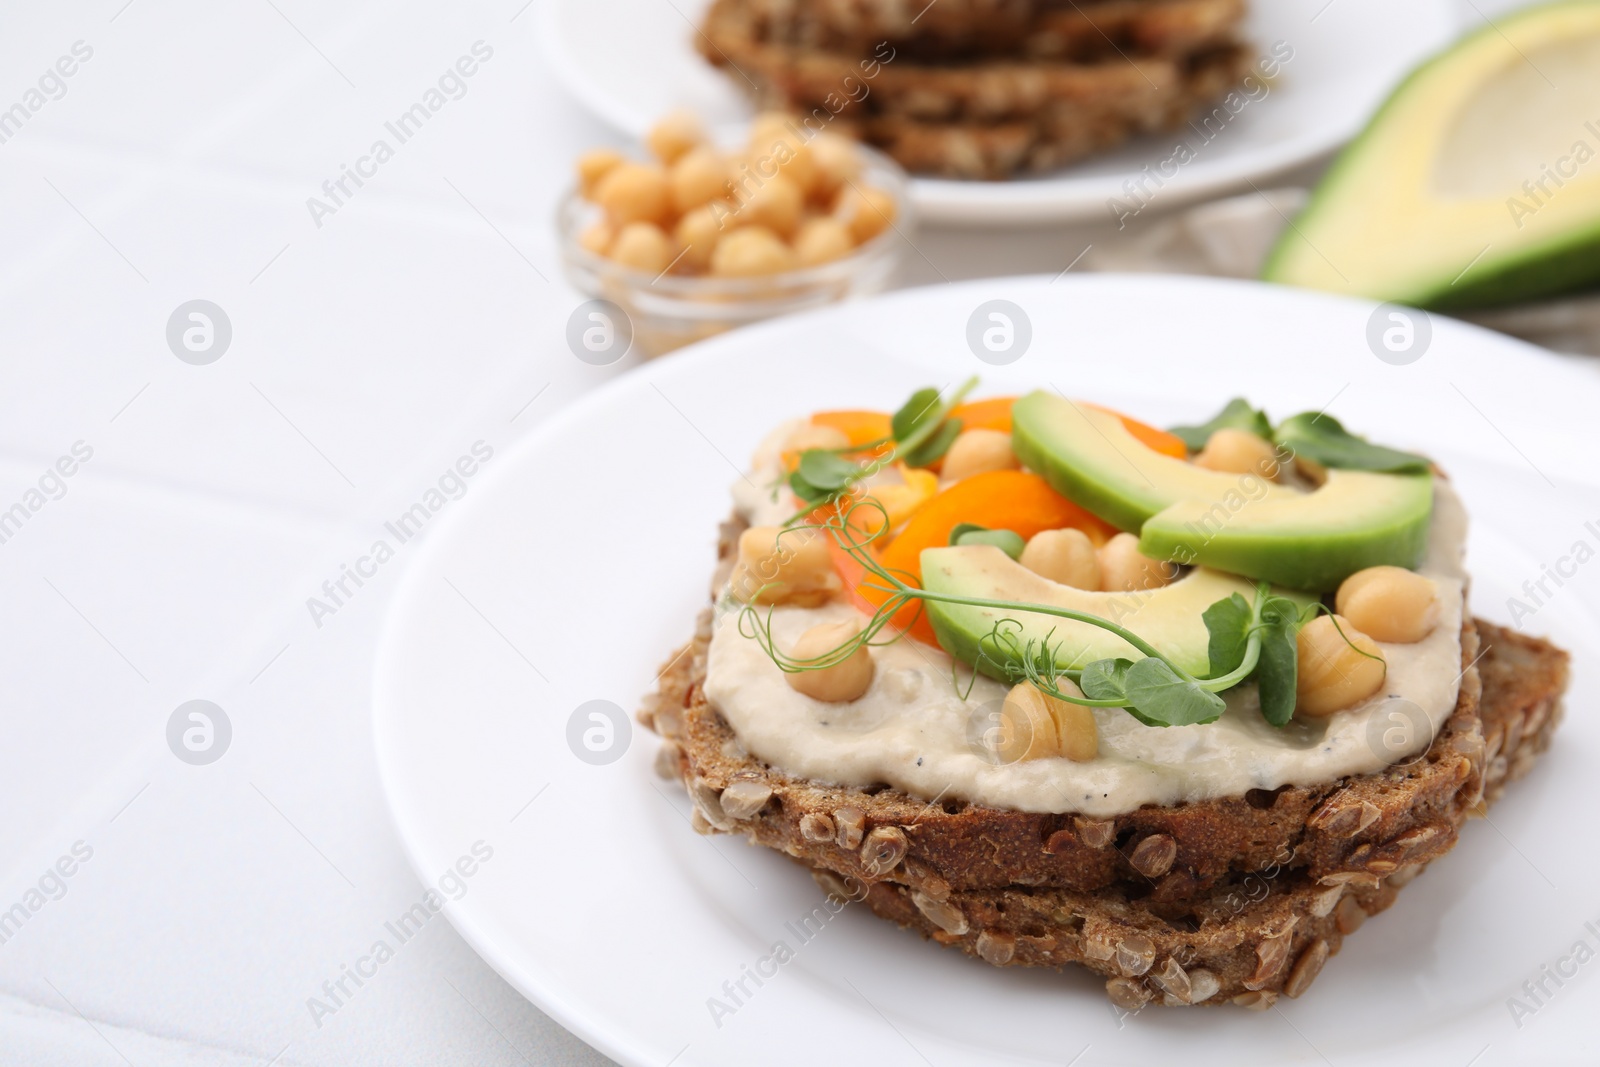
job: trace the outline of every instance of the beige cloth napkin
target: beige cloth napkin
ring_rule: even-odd
[[[1091,270],[1134,272],[1171,272],[1242,278],[1256,278],[1268,252],[1290,219],[1304,206],[1310,193],[1302,188],[1280,188],[1207,203],[1160,220],[1129,241],[1112,248],[1095,248],[1084,263]],[[1464,319],[1560,352],[1600,355],[1600,295],[1586,295],[1500,309],[1459,314]]]

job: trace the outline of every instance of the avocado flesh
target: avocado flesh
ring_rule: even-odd
[[[1410,75],[1327,173],[1302,216],[1281,237],[1262,272],[1265,280],[1442,310],[1493,306],[1576,291],[1600,283],[1600,5],[1586,0],[1527,9],[1469,36]]]
[[[1298,589],[1328,592],[1354,571],[1383,563],[1414,569],[1422,560],[1432,508],[1432,480],[1429,474],[1404,475],[1332,469],[1324,486],[1305,494],[1256,476],[1213,472],[1155,452],[1133,437],[1116,417],[1041,391],[1019,399],[1013,407],[1013,447],[1021,462],[1045,478],[1056,491],[1122,529],[1141,533],[1140,551],[1150,557],[1209,567]]]
[[[1433,502],[1432,474],[1399,475],[1330,470],[1325,484],[1309,494],[1252,501],[1240,494],[1223,501],[1186,500],[1173,504],[1148,520],[1141,529],[1139,551],[1150,558],[1194,561],[1299,589],[1332,592],[1349,575],[1371,566],[1393,565],[1415,570],[1425,555]]]
[[[1243,476],[1207,470],[1152,450],[1132,435],[1116,415],[1039,390],[1017,400],[1013,407],[1013,450],[1023,465],[1041,475],[1059,493],[1122,530],[1137,532],[1150,517],[1182,499],[1221,500],[1227,493],[1240,491]],[[1295,492],[1254,476],[1249,490],[1264,497],[1294,497]]]
[[[1168,585],[1150,590],[1122,593],[1088,591],[1053,582],[1022,566],[993,545],[967,545],[923,550],[921,560],[924,589],[973,598],[1043,604],[1101,616],[1139,635],[1184,670],[1201,678],[1209,672],[1209,635],[1201,616],[1207,607],[1237,592],[1253,603],[1256,587],[1245,579],[1200,567]],[[1002,653],[989,638],[998,620],[1013,619],[1021,629],[1007,628],[1022,649],[1030,642],[1047,642],[1055,652],[1055,663],[1062,669],[1079,669],[1098,659],[1118,657],[1140,658],[1144,655],[1121,638],[1093,624],[1015,610],[926,601],[926,610],[941,646],[955,658],[1001,680],[1013,680],[993,658]]]

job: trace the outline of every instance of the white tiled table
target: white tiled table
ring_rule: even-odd
[[[315,1021],[306,1004],[422,893],[398,848],[381,796],[369,735],[369,681],[376,638],[406,549],[318,626],[305,604],[476,440],[501,450],[577,395],[628,369],[586,367],[566,351],[562,329],[579,297],[560,279],[548,219],[574,153],[609,136],[566,99],[544,71],[524,0],[314,4],[303,0],[98,0],[78,5],[9,4],[0,41],[0,110],[11,105],[80,40],[93,53],[0,149],[0,513],[80,441],[93,453],[0,547],[0,722],[0,910],[12,906],[75,846],[93,854],[0,947],[0,1064],[482,1064],[606,1062],[507,987],[442,921],[432,922],[331,1016]],[[1089,240],[1115,240],[1107,229],[1046,229],[1020,234],[924,231],[908,280],[1061,269]],[[319,227],[305,204],[480,41],[493,50],[454,98]],[[166,721],[178,704],[199,697],[224,707],[234,733],[226,758],[206,767],[182,764],[165,745]],[[220,304],[233,324],[231,348],[211,366],[185,364],[166,347],[168,315],[196,297]]]

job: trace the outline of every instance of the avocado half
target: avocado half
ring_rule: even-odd
[[[1155,451],[1133,436],[1116,416],[1039,390],[1020,399],[1013,406],[1013,449],[1020,460],[1064,496],[1122,530],[1140,533],[1140,551],[1148,557],[1213,568],[1299,590],[1329,592],[1357,570],[1384,564],[1415,569],[1425,553],[1433,500],[1432,474],[1396,474],[1330,469],[1326,483],[1312,492],[1297,492],[1254,474],[1217,473]]]
[[[1515,13],[1470,35],[1412,73],[1327,172],[1304,212],[1279,240],[1262,272],[1264,280],[1440,310],[1493,306],[1573,292],[1600,283],[1600,2],[1568,0]]]

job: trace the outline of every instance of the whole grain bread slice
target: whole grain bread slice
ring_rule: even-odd
[[[1385,909],[1430,860],[1417,855],[1378,875],[1372,865],[1316,877],[1306,869],[1285,864],[1215,884],[1208,892],[1176,905],[1110,888],[1091,893],[1020,886],[944,893],[941,897],[897,879],[854,884],[829,869],[812,872],[829,893],[864,900],[875,913],[995,965],[1054,966],[1077,963],[1106,978],[1107,993],[1120,1008],[1133,1011],[1151,1002],[1169,1005],[1234,1003],[1252,1008],[1268,1008],[1279,994],[1297,998],[1309,987],[1330,955],[1371,915]],[[1482,639],[1480,724],[1486,741],[1482,799],[1464,813],[1480,816],[1511,780],[1521,777],[1547,747],[1560,717],[1560,698],[1567,679],[1567,656],[1552,646],[1479,621]]]
[[[828,798],[851,802],[827,812],[805,811],[794,825],[827,821],[828,833],[786,830],[790,816],[828,792],[751,767],[730,735],[703,729],[715,713],[694,697],[695,660],[704,658],[691,644],[662,674],[661,702],[644,714],[645,722],[666,736],[658,771],[684,780],[695,803],[693,821],[700,832],[742,831],[754,842],[780,849],[809,867],[825,892],[863,901],[877,914],[996,965],[1083,966],[1106,978],[1107,993],[1119,1007],[1232,1003],[1257,1009],[1305,991],[1347,934],[1393,903],[1400,889],[1453,844],[1462,821],[1479,814],[1546,749],[1560,719],[1569,657],[1551,644],[1479,620],[1473,628],[1477,676],[1482,682],[1420,762],[1429,770],[1397,769],[1336,784],[1294,810],[1336,831],[1333,851],[1308,824],[1306,837],[1286,836],[1273,860],[1260,866],[1236,865],[1179,897],[1162,890],[1168,878],[1119,868],[1140,850],[1112,824],[1077,822],[1069,838],[1111,861],[1117,875],[1089,889],[1017,882],[974,887],[951,862],[961,857],[987,871],[993,836],[969,834],[974,824],[1002,836],[1011,828],[987,809],[958,809],[854,791]],[[1243,813],[1236,803],[1206,802],[1211,826]],[[1140,828],[1145,817],[1184,809],[1146,809],[1124,817]],[[1431,813],[1408,823],[1400,807],[1409,802]],[[938,840],[952,829],[948,819],[961,820],[957,846]],[[705,777],[708,764],[735,770],[732,778]],[[711,741],[728,750],[712,755],[704,747]],[[1034,848],[1049,856],[1048,838]]]
[[[1066,106],[1097,109],[1095,113],[1119,118],[1132,130],[1159,128],[1197,103],[1198,90],[1227,84],[1241,76],[1247,62],[1244,48],[1227,37],[1198,51],[1175,55],[1120,54],[1083,62],[1040,60],[1003,56],[961,63],[927,63],[881,53],[865,55],[800,47],[763,39],[760,21],[749,16],[744,0],[718,0],[702,23],[697,41],[702,54],[714,64],[733,68],[766,102],[808,113],[823,109],[857,122],[867,116],[893,116],[927,122],[992,122],[1035,118],[1054,105],[1057,121],[1069,113]]]

